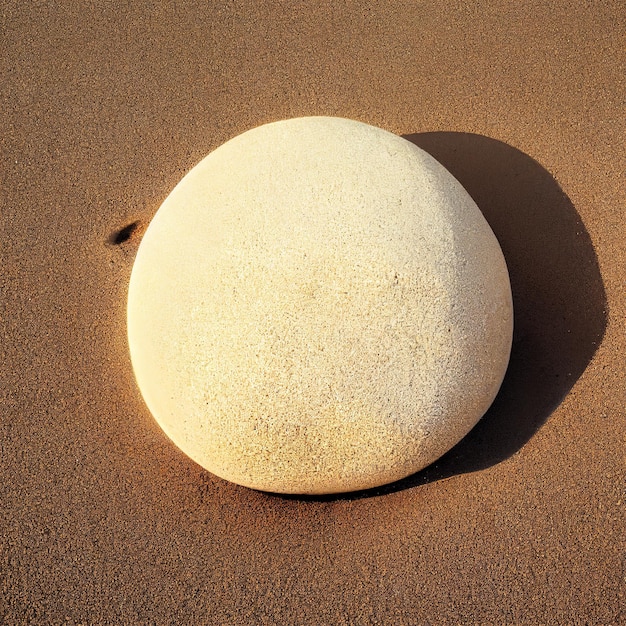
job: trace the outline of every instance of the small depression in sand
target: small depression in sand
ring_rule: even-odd
[[[433,158],[408,141],[383,130],[347,119],[312,117],[267,124],[237,136],[210,154],[186,175],[161,206],[144,235],[133,267],[128,298],[128,335],[133,368],[144,399],[160,426],[182,451],[212,473],[239,484],[265,491],[308,494],[346,492],[378,486],[408,476],[435,461],[466,435],[490,406],[503,380],[510,353],[513,317],[509,276],[499,244],[475,203],[451,174]]]

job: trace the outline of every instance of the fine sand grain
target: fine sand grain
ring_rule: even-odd
[[[2,146],[0,227],[2,366],[0,370],[0,622],[10,624],[616,624],[624,622],[624,454],[625,418],[624,259],[626,11],[622,2],[305,2],[261,1],[205,3],[0,2]],[[265,122],[304,115],[332,115],[360,120],[403,135],[440,160],[465,185],[499,238],[509,268],[516,312],[511,367],[494,405],[477,427],[435,466],[378,491],[331,498],[287,498],[257,492],[222,481],[198,467],[172,445],[149,414],[133,378],[126,338],[126,294],[135,251],[147,224],[171,189],[202,157],[233,136]]]

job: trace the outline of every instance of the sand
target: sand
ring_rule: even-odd
[[[3,623],[380,624],[617,624],[624,621],[624,450],[625,422],[624,176],[626,11],[622,2],[493,2],[280,3],[276,2],[170,3],[160,8],[138,3],[1,3],[2,24],[1,309],[0,619]],[[253,491],[217,479],[187,459],[168,440],[147,411],[133,378],[126,340],[126,290],[141,231],[179,179],[205,155],[231,137],[261,123],[302,115],[336,115],[360,120],[406,136],[440,160],[469,190],[500,240],[510,270],[516,317],[511,367],[494,406],[469,436],[435,465],[386,489],[334,498],[286,498]]]

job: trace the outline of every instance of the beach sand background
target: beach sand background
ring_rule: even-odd
[[[625,378],[624,366],[626,11],[623,2],[342,2],[0,2],[2,126],[0,452],[0,619],[7,624],[617,624],[625,620],[624,492]],[[134,381],[126,341],[125,310],[128,281],[141,232],[172,188],[201,158],[228,139],[260,123],[302,115],[333,115],[357,119],[408,137],[446,165],[470,191],[500,239],[510,270],[517,315],[511,367],[493,408],[465,440],[431,468],[387,488],[348,497],[312,499],[277,497],[226,483],[193,464],[168,441],[147,410]],[[127,242],[114,244],[115,233],[136,220],[140,225]]]

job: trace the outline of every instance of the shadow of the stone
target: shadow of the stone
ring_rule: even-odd
[[[500,391],[489,411],[464,439],[434,464],[415,474],[394,483],[366,491],[326,496],[282,496],[292,498],[323,501],[369,497],[397,491],[456,475],[484,469],[510,457],[528,441],[559,404],[586,368],[602,339],[606,326],[606,298],[597,260],[589,234],[572,204],[551,175],[532,158],[507,144],[479,135],[449,132],[432,132],[404,137],[436,158],[458,179],[476,202],[499,240],[508,266],[513,294],[515,326],[510,364]]]

